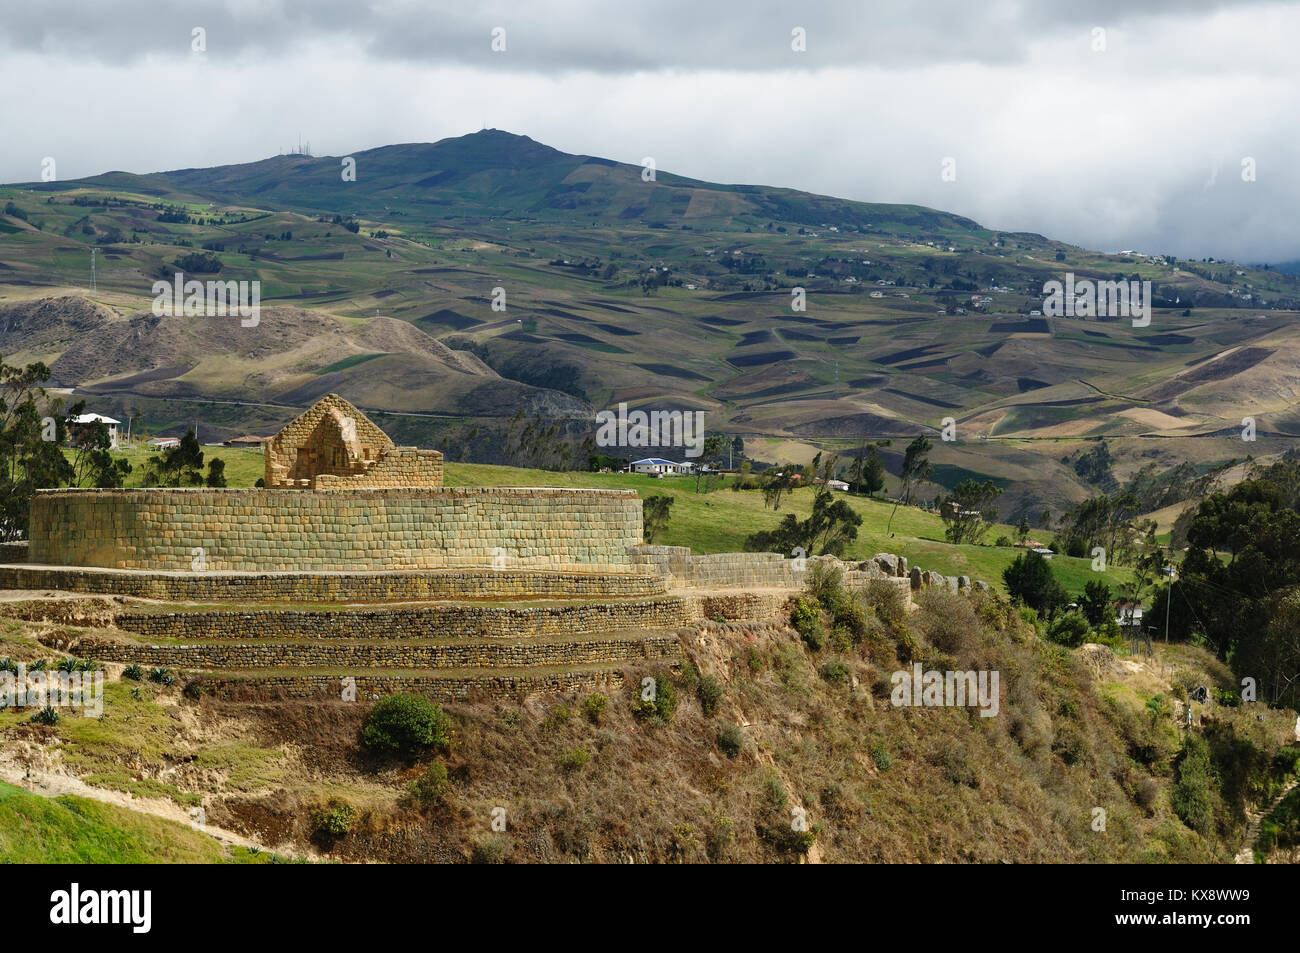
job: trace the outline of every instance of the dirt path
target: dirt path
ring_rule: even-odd
[[[1300,781],[1293,779],[1285,786],[1281,792],[1267,807],[1257,811],[1247,810],[1248,821],[1246,845],[1241,849],[1234,858],[1234,864],[1254,864],[1254,858],[1253,847],[1258,837],[1261,824],[1263,820]]]
[[[19,764],[6,754],[0,754],[0,780],[39,796],[51,798],[69,794],[125,808],[136,812],[177,822],[212,837],[224,846],[240,846],[291,857],[301,856],[282,849],[273,849],[236,833],[210,824],[198,825],[186,808],[166,799],[138,798],[123,792],[91,786],[77,778]]]

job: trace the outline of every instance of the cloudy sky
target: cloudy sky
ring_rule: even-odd
[[[1300,85],[1300,3],[1193,0],[881,0],[640,3],[584,0],[467,3],[462,0],[188,0],[182,4],[136,0],[4,1],[0,9],[0,182],[38,180],[43,157],[54,156],[59,180],[116,169],[143,172],[255,160],[309,140],[316,155],[342,155],[391,142],[430,141],[495,126],[559,148],[636,163],[651,155],[660,169],[708,180],[787,186],[863,200],[918,203],[967,215],[991,227],[1034,231],[1086,246],[1267,262],[1300,259],[1300,136],[1296,132]],[[505,51],[492,51],[495,29],[504,30]],[[942,178],[945,158],[954,160],[955,182]],[[792,49],[797,28],[806,36],[806,51]],[[195,51],[194,29],[202,27],[206,50]]]

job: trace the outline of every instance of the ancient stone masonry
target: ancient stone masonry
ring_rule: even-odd
[[[641,502],[633,490],[457,487],[436,489],[248,490],[233,489],[39,490],[33,499],[29,564],[165,571],[279,572],[413,570],[465,567],[511,569],[630,568],[628,546],[641,541]]]
[[[858,561],[761,553],[694,555],[685,547],[642,545],[642,504],[635,490],[445,487],[440,453],[397,446],[349,402],[330,394],[283,429],[266,447],[265,489],[38,490],[32,503],[29,545],[0,547],[0,588],[59,590],[186,603],[170,607],[97,599],[71,635],[65,627],[38,635],[50,647],[106,662],[170,667],[236,698],[338,696],[349,682],[363,700],[396,691],[415,691],[446,699],[584,691],[621,684],[624,674],[679,663],[684,641],[721,632],[785,631],[792,598],[818,563],[839,569],[851,588],[882,581],[897,588],[908,606],[914,591],[933,586],[969,592],[971,580],[924,571],[889,553]]]
[[[643,659],[677,659],[681,646],[676,636],[664,634],[644,637],[600,638],[582,637],[564,640],[470,641],[460,644],[422,642],[418,640],[302,642],[235,642],[159,645],[83,640],[77,650],[96,660],[198,669],[264,669],[331,668],[349,672],[359,668],[412,669],[506,668],[592,664],[618,665]]]
[[[542,673],[502,671],[492,674],[386,675],[358,673],[354,677],[358,697],[368,699],[399,692],[422,693],[443,701],[462,701],[478,697],[503,698],[543,693],[552,694],[587,693],[619,687],[624,680],[620,671],[607,669],[575,670]],[[264,699],[270,695],[286,698],[339,697],[340,679],[339,675],[303,673],[299,675],[253,675],[212,679],[210,683],[216,693],[228,697]]]
[[[442,570],[403,572],[282,572],[278,573],[160,572],[13,565],[0,567],[0,589],[48,589],[86,593],[106,593],[167,601],[274,602],[355,602],[376,603],[457,598],[465,600],[566,598],[575,599],[612,599],[655,595],[665,592],[662,578],[648,571],[602,572],[495,571],[490,569]]]
[[[287,425],[265,445],[265,483],[266,488],[319,489],[441,487],[443,483],[443,456],[437,451],[395,446],[390,438],[350,403],[337,395],[329,394],[317,401],[311,408]]]
[[[757,588],[798,589],[806,585],[808,569],[819,563],[841,569],[846,583],[851,586],[863,585],[873,579],[883,579],[900,588],[909,599],[912,592],[931,587],[943,587],[955,592],[977,589],[987,590],[989,586],[979,581],[972,583],[967,575],[949,577],[914,566],[909,569],[907,557],[880,552],[867,561],[846,561],[827,556],[809,557],[804,559],[788,558],[776,553],[732,553],[696,556],[686,547],[639,545],[630,549],[634,564],[650,567],[665,579],[668,588],[726,589],[731,588]]]
[[[446,604],[378,609],[334,609],[309,611],[274,609],[239,611],[121,612],[116,615],[116,627],[146,638],[195,639],[321,639],[372,639],[377,641],[442,638],[471,639],[517,639],[540,637],[596,636],[613,631],[661,629],[682,626],[689,620],[685,603],[680,598],[666,596],[654,599],[516,606]]]

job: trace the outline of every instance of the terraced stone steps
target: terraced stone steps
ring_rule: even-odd
[[[550,636],[597,635],[623,629],[659,629],[685,625],[689,615],[685,602],[676,595],[636,599],[612,599],[599,602],[555,601],[501,605],[456,602],[405,604],[374,608],[304,609],[256,608],[235,610],[198,608],[175,611],[123,611],[116,615],[116,627],[149,639],[362,639],[401,640],[451,637],[507,639]]]
[[[247,641],[144,643],[122,640],[82,639],[75,650],[77,655],[103,661],[193,670],[286,669],[306,670],[337,667],[354,675],[359,668],[412,670],[497,668],[504,669],[599,664],[609,667],[640,659],[676,659],[680,654],[680,641],[674,632],[617,631],[600,636],[541,637],[509,640],[410,639],[382,641],[354,639]]]
[[[571,694],[614,689],[624,682],[622,673],[606,664],[578,664],[490,670],[471,669],[363,671],[325,670],[310,672],[286,670],[243,671],[213,671],[205,674],[204,687],[216,697],[254,703],[281,699],[340,698],[345,687],[354,688],[357,700],[370,700],[397,692],[421,693],[442,701],[463,701],[478,698],[519,698],[534,694]]]
[[[535,599],[609,599],[647,597],[665,594],[664,580],[649,568],[637,567],[591,571],[496,569],[490,568],[360,572],[162,572],[12,563],[0,565],[0,589],[38,589],[116,595],[179,602],[209,602],[380,603],[401,601]]]

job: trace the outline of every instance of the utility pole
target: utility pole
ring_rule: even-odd
[[[92,248],[92,260],[91,265],[92,279],[90,291],[95,292],[96,290],[96,260],[97,248]]]
[[[1165,641],[1168,644],[1169,617],[1172,598],[1172,587],[1174,580],[1174,568],[1171,564],[1171,566],[1164,567],[1164,572],[1167,573],[1170,579],[1169,586],[1167,593],[1166,604]]]

